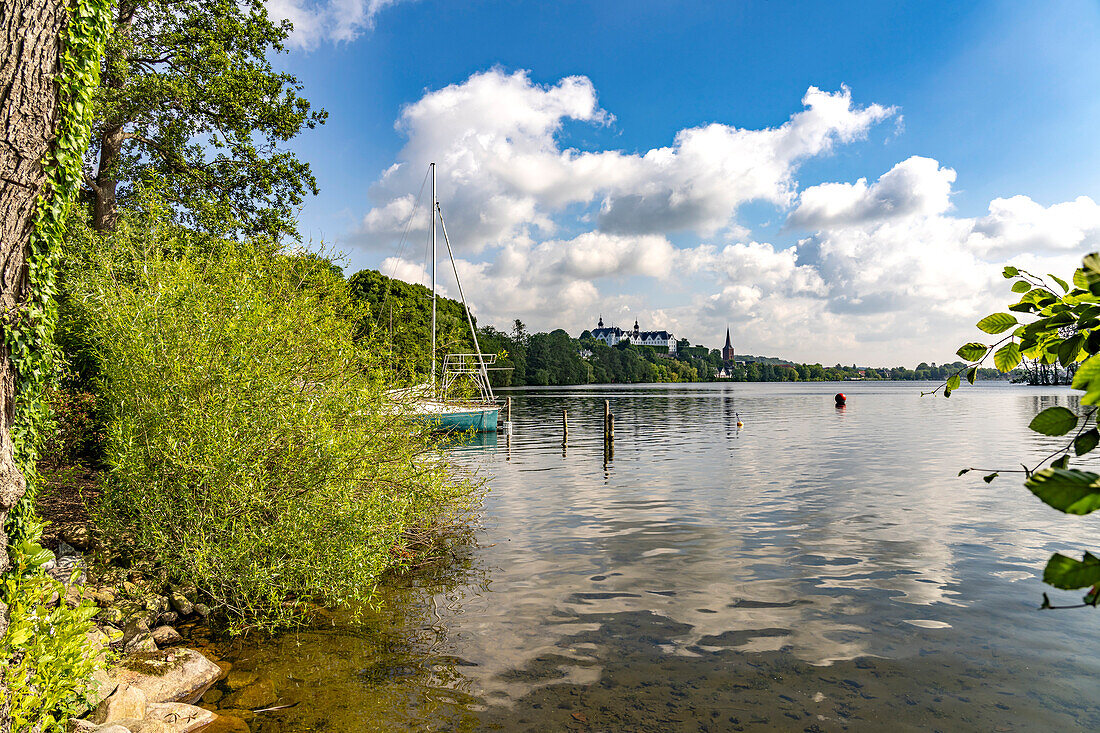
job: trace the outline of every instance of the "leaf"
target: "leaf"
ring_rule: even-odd
[[[1100,401],[1100,355],[1093,355],[1081,363],[1074,375],[1072,382],[1072,388],[1085,391],[1081,399],[1082,404],[1093,405]]]
[[[994,364],[997,369],[1003,373],[1007,373],[1020,364],[1022,358],[1019,347],[1016,343],[1011,342],[1001,347],[994,355]]]
[[[979,329],[990,334],[996,334],[1007,330],[1018,323],[1017,319],[1012,315],[1005,313],[994,313],[982,319],[976,324]]]
[[[969,384],[974,385],[977,376],[978,368],[979,367],[975,366],[970,368],[967,372],[967,379]]]
[[[1023,293],[1027,292],[1032,289],[1032,285],[1025,281],[1021,280],[1014,283],[1011,288],[1012,292],[1017,293]]]
[[[1056,553],[1049,559],[1043,574],[1043,582],[1060,589],[1071,590],[1100,584],[1100,559],[1086,551],[1081,561]]]
[[[1100,330],[1096,330],[1089,332],[1086,342],[1085,349],[1087,353],[1091,355],[1100,351]]]
[[[1075,413],[1062,406],[1056,406],[1045,409],[1035,416],[1029,424],[1029,428],[1034,431],[1049,436],[1058,436],[1066,434],[1077,425],[1078,417]]]
[[[958,476],[961,476],[969,472],[972,469],[966,468],[968,469],[963,469],[959,471]]]
[[[960,375],[956,373],[947,380],[944,393],[945,397],[949,397],[952,392],[960,387],[961,383]]]
[[[1003,277],[1006,279],[1010,279],[1019,275],[1019,272],[1018,268],[1011,266],[1005,266],[1003,270]]]
[[[956,352],[959,357],[967,361],[976,361],[982,358],[985,354],[989,347],[983,344],[975,342],[970,342],[960,347]]]
[[[1100,279],[1100,254],[1094,252],[1087,255],[1082,259],[1082,267],[1091,285],[1096,279]]]
[[[1062,342],[1058,349],[1058,361],[1064,368],[1077,361],[1077,357],[1082,343],[1084,339],[1079,333]]]
[[[983,479],[987,484],[992,482],[996,478],[1000,475],[996,472],[983,476]]]
[[[1080,456],[1086,454],[1093,450],[1100,442],[1100,432],[1094,427],[1076,437],[1074,441],[1074,445],[1075,455]]]
[[[1058,458],[1051,462],[1051,467],[1054,468],[1064,469],[1068,467],[1069,461],[1069,454],[1067,453]]]
[[[1068,514],[1085,515],[1100,507],[1100,475],[1073,469],[1048,468],[1036,472],[1025,482],[1025,486],[1040,499],[1052,507]]]
[[[1072,279],[1073,285],[1084,290],[1088,288],[1088,280],[1083,269],[1079,268],[1074,272]]]
[[[1052,274],[1048,273],[1048,276],[1052,279],[1061,287],[1064,292],[1069,293],[1070,288],[1066,281]]]

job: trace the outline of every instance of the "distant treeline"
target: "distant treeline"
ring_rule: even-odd
[[[686,339],[679,342],[677,355],[668,355],[664,350],[621,343],[611,348],[585,331],[576,339],[560,328],[548,333],[529,333],[521,320],[515,320],[509,333],[490,326],[476,328],[482,353],[498,355],[497,369],[490,374],[493,386],[538,386],[604,383],[636,383],[717,381],[723,367],[730,376],[721,381],[763,382],[784,381],[899,380],[944,380],[964,366],[961,362],[941,365],[922,363],[915,367],[869,368],[855,366],[787,363],[775,357],[738,356],[735,365],[726,365],[718,350],[690,345]],[[374,270],[363,270],[349,278],[353,293],[369,307],[369,322],[364,324],[364,333],[369,333],[391,351],[396,368],[411,382],[424,377],[430,370],[431,311],[430,289],[387,277]],[[474,350],[462,303],[441,297],[437,298],[438,354]],[[981,369],[978,376],[983,379],[1004,378],[995,369]]]

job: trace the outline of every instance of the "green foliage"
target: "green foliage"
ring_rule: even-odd
[[[94,610],[83,607],[71,609],[64,602],[51,609],[48,602],[62,587],[43,573],[40,567],[51,557],[37,545],[42,530],[33,508],[40,481],[35,465],[50,422],[47,392],[55,373],[56,349],[52,341],[57,321],[56,273],[64,226],[82,177],[82,156],[90,137],[93,92],[98,82],[99,63],[110,21],[111,4],[105,0],[72,0],[61,39],[58,124],[52,149],[43,162],[47,186],[39,199],[28,246],[26,292],[20,311],[10,316],[3,336],[15,377],[15,397],[11,436],[15,461],[26,481],[26,492],[7,517],[8,551],[13,567],[0,578],[0,597],[8,607],[8,626],[0,642],[1,695],[14,730],[60,730],[65,717],[79,708],[83,689],[95,665],[88,657],[85,638]]]
[[[360,334],[373,339],[384,348],[398,381],[405,384],[414,384],[426,381],[431,369],[431,291],[427,287],[389,278],[374,270],[363,270],[349,278],[350,294],[364,305]],[[473,353],[473,344],[462,303],[448,298],[437,297],[437,371],[442,368],[442,355],[448,353]]]
[[[1082,515],[1090,513],[1100,507],[1100,476],[1094,473],[1064,468],[1048,468],[1033,472],[1024,485],[1043,501],[1058,510],[1069,514]]]
[[[1035,416],[1029,424],[1029,429],[1050,436],[1058,436],[1066,434],[1076,426],[1078,421],[1078,416],[1067,408],[1055,406],[1046,409]]]
[[[11,438],[16,462],[28,484],[26,493],[8,517],[7,530],[12,542],[27,536],[27,528],[34,525],[33,502],[38,483],[35,468],[40,444],[50,420],[45,391],[56,370],[57,352],[52,340],[57,323],[56,274],[59,255],[70,205],[77,195],[82,177],[82,155],[88,144],[92,121],[93,97],[99,76],[99,64],[109,27],[111,4],[105,0],[74,0],[62,36],[61,71],[57,81],[59,92],[59,121],[53,148],[42,163],[48,181],[39,202],[27,252],[27,293],[23,305],[4,331],[4,339],[16,377],[15,402]]]
[[[30,528],[30,536],[13,544],[8,550],[14,567],[0,578],[0,599],[8,606],[9,626],[0,643],[0,654],[6,662],[0,670],[0,698],[7,706],[13,730],[61,731],[66,717],[84,712],[87,685],[97,661],[86,641],[97,607],[90,603],[71,608],[63,602],[51,607],[51,600],[64,593],[64,586],[43,573],[42,566],[53,558],[53,554],[38,545],[41,525]]]
[[[1086,456],[1100,446],[1100,431],[1096,425],[1097,407],[1100,403],[1100,254],[1088,254],[1069,282],[1054,275],[1046,275],[1063,294],[1058,295],[1045,279],[1013,266],[1004,268],[1003,277],[1015,281],[1010,290],[1021,297],[1007,309],[1032,319],[1013,328],[1000,342],[980,352],[974,342],[960,347],[958,354],[975,363],[967,368],[975,369],[992,351],[996,368],[1006,373],[1022,362],[1032,375],[1052,369],[1056,378],[1059,366],[1072,376],[1072,386],[1083,393],[1080,401],[1087,409],[1080,415],[1062,406],[1049,407],[1033,417],[1029,429],[1047,436],[1072,436],[1066,445],[1033,468],[1024,467],[1027,488],[1049,506],[1067,514],[1086,515],[1100,508],[1100,474],[1068,468],[1071,448],[1076,457]],[[1061,589],[1091,588],[1083,600],[1088,606],[1100,603],[1100,560],[1086,551],[1082,562],[1057,553],[1050,558],[1044,573],[1044,582]],[[1003,333],[1018,324],[1015,317],[999,312],[981,320],[976,326],[987,333]],[[943,390],[947,396],[952,388],[949,382]],[[1045,595],[1043,608],[1052,607]],[[1041,467],[1049,459],[1050,467]]]
[[[1071,590],[1100,585],[1100,559],[1086,551],[1081,562],[1057,553],[1050,558],[1044,570],[1043,579],[1046,583],[1060,589]]]
[[[1007,313],[995,313],[980,320],[977,325],[979,329],[990,334],[997,334],[1007,330],[1017,323],[1016,318]]]
[[[1076,436],[1074,440],[1074,447],[1075,455],[1080,456],[1090,452],[1100,443],[1100,432],[1094,427]]]
[[[290,626],[314,603],[353,607],[369,602],[380,574],[405,564],[448,528],[461,528],[461,513],[472,507],[473,485],[452,477],[430,439],[395,417],[381,360],[370,340],[355,341],[364,314],[345,281],[320,259],[276,252],[256,242],[209,242],[162,221],[123,220],[115,234],[91,238],[85,267],[72,274],[65,316],[87,327],[100,371],[95,383],[106,416],[105,477],[97,518],[116,551],[150,558],[177,580],[194,582],[233,631]]]
[[[970,342],[960,347],[956,353],[959,357],[967,361],[976,361],[982,358],[986,353],[989,347],[983,344],[975,342]]]
[[[121,206],[134,201],[136,184],[152,174],[166,182],[174,216],[195,229],[217,233],[295,233],[294,213],[305,193],[318,193],[310,167],[282,146],[303,131],[325,121],[325,112],[312,111],[295,76],[274,69],[268,55],[283,52],[290,25],[271,21],[263,0],[121,0],[115,29],[104,57],[103,84],[97,103],[96,127],[99,143],[90,153],[89,167],[98,172],[87,193],[93,197],[113,190],[117,181]]]

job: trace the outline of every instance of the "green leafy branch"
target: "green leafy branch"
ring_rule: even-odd
[[[1062,290],[1060,296],[1041,276],[1010,266],[1004,267],[1003,277],[1014,281],[1010,290],[1021,297],[1004,311],[981,318],[976,327],[988,334],[1009,334],[994,344],[968,343],[959,348],[958,355],[973,365],[963,368],[932,393],[942,388],[945,397],[961,386],[960,375],[965,371],[970,375],[992,353],[995,367],[1004,374],[1016,368],[1026,358],[1038,364],[1057,365],[1073,373],[1072,387],[1083,392],[1080,403],[1090,408],[1080,415],[1064,406],[1052,406],[1036,414],[1028,426],[1031,430],[1052,437],[1065,436],[1076,430],[1070,440],[1032,467],[1022,464],[1022,469],[994,470],[982,477],[989,484],[1001,473],[1024,473],[1026,487],[1043,502],[1065,514],[1086,515],[1100,508],[1100,474],[1069,468],[1071,449],[1075,457],[1085,456],[1100,446],[1100,430],[1096,421],[1100,395],[1100,255],[1093,253],[1083,258],[1070,283],[1052,274],[1047,276]],[[1081,605],[1100,606],[1100,558],[1085,550],[1081,561],[1056,552],[1044,568],[1043,581],[1056,588],[1070,590],[1089,588]],[[1044,593],[1042,608],[1055,608]],[[967,468],[960,471],[959,476],[973,470],[990,471],[986,469]],[[1025,324],[1018,319],[1030,316]]]

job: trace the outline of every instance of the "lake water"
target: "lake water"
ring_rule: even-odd
[[[1096,519],[1064,516],[1036,500],[1012,473],[986,485],[977,473],[956,477],[961,467],[1008,468],[1036,460],[1059,444],[1025,429],[1032,414],[1053,404],[1077,407],[1071,390],[986,384],[964,388],[948,399],[920,396],[922,383],[729,384],[566,388],[512,392],[515,434],[452,450],[455,460],[491,478],[476,545],[461,550],[444,566],[408,577],[383,592],[384,606],[362,625],[292,633],[263,644],[222,643],[216,653],[273,681],[282,702],[298,706],[252,717],[252,731],[489,730],[960,730],[1100,730],[1100,613],[1091,609],[1040,611],[1042,567],[1051,552],[1094,547]],[[606,397],[616,418],[614,457],[605,461],[601,417]],[[570,443],[562,449],[561,410],[570,413]],[[1050,592],[1055,603],[1078,603],[1082,594]],[[832,396],[840,388],[849,395],[846,409],[834,408]]]

